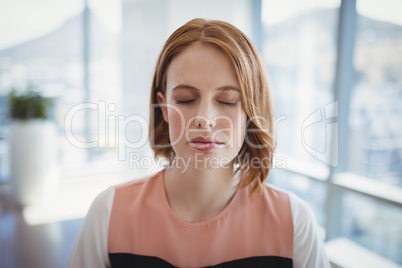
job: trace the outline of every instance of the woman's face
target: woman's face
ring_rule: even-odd
[[[157,96],[159,104],[162,104],[163,119],[169,124],[169,135],[172,146],[176,154],[176,164],[183,168],[189,165],[198,169],[205,169],[221,167],[226,167],[233,164],[233,160],[238,153],[244,142],[247,116],[243,108],[239,83],[233,67],[225,53],[216,47],[207,44],[195,43],[174,57],[167,70],[166,77],[166,92],[164,96],[160,91]]]

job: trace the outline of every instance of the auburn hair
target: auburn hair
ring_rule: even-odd
[[[240,171],[240,181],[237,187],[241,188],[252,185],[250,194],[261,191],[264,183],[267,179],[272,166],[273,155],[276,144],[274,137],[274,117],[272,101],[264,65],[257,50],[245,34],[231,24],[222,21],[202,19],[198,18],[190,21],[179,28],[167,39],[157,60],[152,84],[150,102],[150,115],[149,136],[151,147],[154,152],[155,158],[165,157],[171,165],[174,158],[174,152],[169,139],[169,127],[163,118],[162,111],[158,105],[157,92],[161,91],[165,96],[166,88],[166,71],[172,59],[182,51],[196,42],[213,45],[221,50],[227,55],[233,66],[240,85],[242,104],[247,116],[247,124],[245,141],[234,161],[236,173]],[[250,161],[256,160],[265,161],[260,165],[256,166]]]

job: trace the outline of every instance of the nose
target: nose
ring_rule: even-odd
[[[194,120],[195,126],[198,128],[206,129],[211,128],[215,128],[216,124],[214,117],[214,113],[212,105],[205,103],[201,103],[198,110]]]
[[[195,124],[197,128],[207,129],[210,128],[214,128],[216,125],[216,123],[214,119],[210,118],[200,115],[195,117]]]

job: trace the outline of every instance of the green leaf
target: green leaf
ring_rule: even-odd
[[[52,98],[43,97],[34,85],[28,85],[23,93],[19,95],[17,93],[17,88],[13,87],[10,92],[8,97],[9,99],[9,112],[12,119],[26,120],[31,119],[42,119],[46,120],[51,119],[54,108],[54,99]]]

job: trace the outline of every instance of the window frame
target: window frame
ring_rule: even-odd
[[[357,17],[356,0],[341,0],[339,10],[337,34],[337,48],[335,76],[333,90],[334,99],[338,101],[338,114],[337,121],[339,125],[338,129],[333,128],[333,131],[338,131],[338,133],[332,133],[338,135],[338,144],[332,143],[331,156],[339,158],[339,163],[336,167],[328,166],[327,172],[321,168],[316,170],[315,164],[307,164],[301,159],[296,159],[289,156],[294,164],[286,166],[284,170],[289,173],[303,176],[311,180],[323,183],[328,193],[326,197],[324,206],[325,210],[325,222],[323,227],[325,231],[325,242],[342,237],[341,227],[342,217],[340,217],[342,210],[342,196],[347,193],[353,193],[367,197],[382,204],[388,204],[394,207],[402,208],[402,188],[382,182],[374,180],[348,171],[349,155],[349,135],[350,131],[348,123],[349,117],[349,110],[354,79],[353,74],[354,69],[353,65]],[[261,10],[262,0],[253,0],[253,6],[261,9],[254,8],[257,16],[260,20],[258,25],[254,25],[255,38],[258,46],[262,41],[262,29]],[[338,155],[334,154],[334,146],[338,146]],[[261,50],[261,45],[256,47]]]

